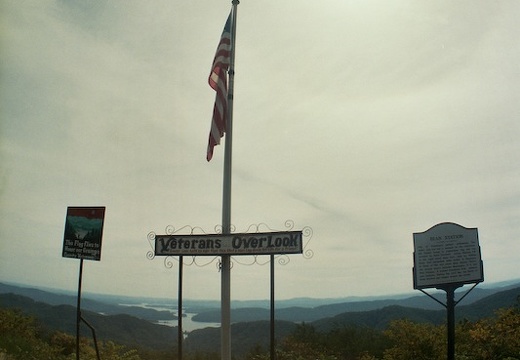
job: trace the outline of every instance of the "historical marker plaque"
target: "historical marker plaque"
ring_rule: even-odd
[[[414,247],[414,269],[413,273],[414,289],[435,288],[441,288],[445,285],[452,284],[461,284],[478,283],[483,281],[483,269],[477,228],[466,228],[454,223],[439,223],[423,233],[413,233]]]
[[[101,247],[103,227],[105,211],[105,207],[68,207],[67,210],[62,255],[63,257],[93,260],[99,261],[101,256]]]

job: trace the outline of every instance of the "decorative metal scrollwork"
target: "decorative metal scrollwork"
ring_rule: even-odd
[[[147,239],[152,250],[147,252],[146,255],[147,259],[152,260],[155,258],[155,250],[154,245],[156,233],[152,231],[153,232],[149,232],[147,236]]]
[[[232,257],[232,262],[235,262],[241,265],[251,266],[256,264],[264,266],[270,263],[270,257],[263,255],[249,255],[244,256],[238,256]],[[307,239],[303,247],[303,256],[305,259],[309,259],[313,257],[314,253],[308,246],[313,234],[312,228],[307,226],[302,229],[302,236]],[[272,228],[265,223],[259,223],[257,224],[250,224],[246,229],[245,233],[266,232],[275,232],[281,230]],[[290,257],[286,254],[275,255],[274,258],[280,265],[287,265],[290,261]],[[285,221],[284,226],[285,227],[284,231],[290,231],[294,229],[294,221],[289,219]]]
[[[208,257],[198,256],[200,257],[192,256],[183,256],[183,266],[189,266],[194,265],[199,267],[203,267],[215,262],[220,257],[216,256],[212,257],[208,260]],[[188,233],[191,235],[200,234],[208,234],[200,227],[194,227],[187,225],[177,229],[172,225],[167,225],[164,232],[168,235],[172,235],[183,232]],[[155,257],[155,241],[156,233],[152,231],[148,234],[147,238],[150,246],[152,250],[147,252],[146,256],[149,260],[153,260]],[[179,263],[179,257],[175,256],[166,256],[164,259],[164,266],[169,269],[174,268],[175,261]]]
[[[308,246],[313,235],[313,231],[311,227],[307,226],[306,226],[302,229],[302,233],[303,237],[307,238],[307,240],[303,248],[303,256],[306,260],[311,259],[314,255],[314,251],[308,248]]]
[[[194,265],[200,267],[204,267],[214,263],[220,272],[222,266],[219,255],[210,257],[204,256],[183,256],[183,265],[189,266]],[[242,265],[251,266],[257,264],[262,266],[270,263],[270,256],[262,255],[246,255],[242,256],[231,256],[230,267],[232,268],[235,263]],[[165,229],[166,235],[173,235],[177,233],[189,233],[190,235],[201,234],[208,234],[200,227],[194,227],[186,225],[178,229],[171,225],[167,225]],[[303,250],[302,254],[305,259],[311,259],[315,253],[308,247],[313,234],[313,229],[306,225],[302,230],[302,235],[306,240],[303,245]],[[280,231],[272,228],[265,223],[250,224],[246,229],[245,233]],[[155,258],[155,241],[156,233],[152,231],[148,233],[147,237],[151,250],[146,253],[147,259],[152,260]],[[176,260],[178,262],[178,256],[168,256],[164,258],[164,266],[169,269],[173,268]],[[287,265],[290,261],[290,257],[286,254],[275,255],[274,258],[280,265]],[[286,220],[284,224],[284,231],[290,231],[294,229],[294,220]],[[217,234],[222,233],[222,225],[216,225],[214,229]],[[235,226],[231,224],[231,233],[235,232]]]

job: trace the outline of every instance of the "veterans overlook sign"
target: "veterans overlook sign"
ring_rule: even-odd
[[[302,239],[302,231],[287,231],[283,232],[244,233],[228,234],[194,235],[155,235],[155,256],[179,256],[183,255],[200,256],[241,255],[259,255],[282,254],[297,254],[303,252]]]

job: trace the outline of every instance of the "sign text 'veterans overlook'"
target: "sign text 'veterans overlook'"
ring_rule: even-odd
[[[297,254],[303,251],[301,231],[287,231],[283,232],[246,233],[226,234],[190,235],[155,235],[155,256],[179,256],[183,255],[200,256],[243,255]]]

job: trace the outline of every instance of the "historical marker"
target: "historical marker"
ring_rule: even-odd
[[[414,262],[413,277],[414,287],[446,307],[447,311],[447,360],[455,360],[455,307],[476,285],[484,280],[482,263],[477,228],[467,228],[451,222],[444,222],[436,225],[424,232],[413,234],[414,248]],[[427,288],[437,288],[446,292],[446,305],[423,290]],[[475,284],[459,300],[455,302],[455,290],[465,284]]]
[[[463,284],[478,283],[483,281],[483,269],[477,228],[466,228],[458,224],[446,222],[438,224],[424,232],[413,234],[414,246],[414,289],[439,288],[449,284]]]

